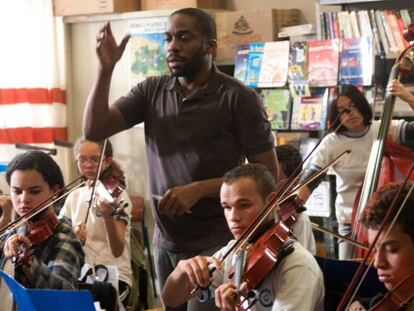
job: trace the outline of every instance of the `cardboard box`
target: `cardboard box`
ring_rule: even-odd
[[[291,26],[300,24],[300,10],[296,9],[276,10],[278,9],[268,9],[266,10],[246,11],[224,12],[217,12],[215,15],[217,27],[217,36],[218,46],[216,60],[234,61],[236,53],[236,45],[257,42],[276,41],[280,27]]]
[[[114,13],[118,13],[132,11],[138,11],[140,8],[139,4],[139,0],[53,0],[54,8],[54,12],[55,16],[63,16],[82,15],[101,14]]]
[[[189,7],[193,7],[205,9],[226,9],[226,0],[141,0],[141,10],[149,10],[172,9],[176,9]]]

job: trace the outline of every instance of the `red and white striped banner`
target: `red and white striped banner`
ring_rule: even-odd
[[[66,117],[65,92],[58,88],[49,89],[41,88],[5,88],[0,90],[0,144],[27,143],[49,143],[55,140],[66,140],[67,136],[66,129],[67,122]]]

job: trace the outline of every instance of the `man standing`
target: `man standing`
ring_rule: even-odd
[[[244,162],[245,158],[250,162],[262,163],[267,166],[277,181],[278,167],[270,124],[257,94],[236,80],[220,72],[212,62],[216,47],[216,30],[214,20],[203,10],[188,8],[176,11],[170,16],[165,33],[164,45],[170,76],[151,77],[136,86],[125,96],[117,100],[114,105],[108,107],[108,96],[113,68],[122,55],[129,38],[125,37],[118,47],[112,34],[109,23],[102,28],[97,39],[97,51],[99,62],[98,75],[86,104],[83,127],[86,138],[93,140],[100,140],[144,121],[145,127],[146,151],[148,161],[150,189],[153,201],[153,213],[156,224],[154,237],[157,272],[161,287],[179,260],[199,254],[211,254],[231,238],[218,197],[223,173]]]

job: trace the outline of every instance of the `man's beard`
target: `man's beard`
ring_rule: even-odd
[[[179,68],[169,68],[171,75],[172,76],[177,77],[194,78],[201,70],[203,68],[205,53],[201,48],[183,67]]]

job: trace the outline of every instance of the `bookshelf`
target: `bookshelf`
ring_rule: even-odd
[[[335,23],[337,28],[341,29],[343,20],[340,16],[349,15],[349,20],[345,19],[345,23],[347,22],[351,24],[351,29],[355,23],[359,28],[362,36],[362,28],[369,30],[374,39],[375,53],[373,88],[384,90],[387,83],[390,70],[396,58],[408,45],[402,37],[402,33],[401,29],[408,24],[414,23],[414,2],[409,0],[315,0],[317,35],[319,39],[330,36],[332,32],[332,23]],[[400,112],[398,106],[404,106],[402,102],[398,104],[394,116],[399,117],[405,117],[414,118],[414,113],[410,110],[403,109]],[[407,79],[403,79],[403,82],[413,82],[413,76]],[[382,104],[378,97],[375,102],[380,108]],[[352,23],[351,13],[357,16],[356,20]],[[343,31],[339,33],[342,38],[346,35]],[[408,13],[408,19],[403,19],[403,15]],[[365,23],[362,18],[362,14],[366,16]],[[378,116],[380,112],[374,114]],[[331,29],[328,29],[328,24]]]

